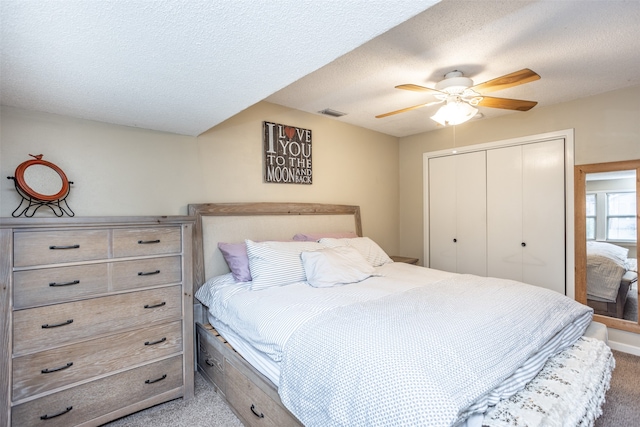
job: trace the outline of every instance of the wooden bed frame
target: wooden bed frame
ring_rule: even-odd
[[[624,308],[627,300],[629,288],[631,287],[633,283],[636,283],[638,278],[637,274],[628,271],[623,277],[620,284],[615,302],[609,302],[587,299],[587,305],[593,308],[595,314],[623,319],[624,315]]]
[[[362,237],[360,210],[359,206],[303,203],[234,203],[228,204],[208,203],[188,205],[189,215],[196,218],[194,237],[194,292],[210,278],[228,272],[228,267],[217,246],[217,242],[238,243],[245,239],[260,240],[289,240],[297,233],[337,232],[352,231]],[[282,404],[275,385],[237,353],[208,322],[206,309],[199,304],[194,304],[196,339],[197,368],[207,380],[213,384],[219,394],[246,426],[266,426],[281,427],[302,425]]]
[[[227,204],[209,203],[189,205],[189,215],[196,218],[194,241],[194,293],[210,278],[228,272],[228,267],[217,246],[218,242],[236,243],[248,238],[254,240],[289,240],[297,233],[339,232],[352,231],[362,237],[360,210],[358,206],[299,203],[239,203]],[[282,404],[276,386],[248,362],[209,324],[206,309],[196,302],[194,309],[196,339],[197,369],[214,387],[245,426],[298,427],[303,425]],[[584,335],[607,341],[607,327],[593,321]]]

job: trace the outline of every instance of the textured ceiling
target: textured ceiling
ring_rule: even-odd
[[[197,135],[429,7],[438,0],[201,0],[135,0],[119,1],[97,0],[0,0],[1,25],[1,103],[5,105],[112,123],[189,135]]]
[[[494,96],[539,101],[536,108],[640,84],[640,0],[546,0],[540,1],[438,0],[154,0],[109,1],[105,0],[0,0],[1,27],[0,92],[1,104],[106,122],[195,136],[262,100],[313,113],[328,108],[349,113],[338,120],[400,137],[435,129],[437,125],[430,118],[438,107],[428,107],[376,120],[375,115],[435,100],[430,94],[393,89],[398,84],[412,83],[432,87],[448,72],[457,68],[478,83],[527,67],[541,74],[541,80],[490,94]],[[525,113],[481,107],[483,117]]]
[[[348,114],[338,120],[400,137],[436,129],[439,125],[428,118],[439,109],[437,105],[379,119],[375,115],[436,100],[431,94],[394,89],[396,85],[410,83],[432,87],[450,70],[461,70],[477,84],[528,67],[541,75],[540,80],[497,92],[491,92],[491,96],[539,101],[536,108],[640,84],[640,0],[620,1],[610,0],[588,1],[476,1],[444,0],[420,14],[270,96],[265,100],[314,114],[328,107]],[[486,118],[507,114],[525,114],[529,113],[480,107],[480,113]]]

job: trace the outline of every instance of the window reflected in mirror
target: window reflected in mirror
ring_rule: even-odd
[[[626,192],[613,192],[607,194],[607,240],[620,241],[635,241],[636,229],[636,220],[635,191],[628,191]]]
[[[637,234],[636,225],[636,170],[624,171],[600,173],[591,173],[586,175],[586,224],[587,240],[608,241],[622,243],[635,243]]]

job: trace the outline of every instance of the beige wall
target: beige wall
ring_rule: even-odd
[[[537,107],[526,113],[515,113],[496,118],[468,122],[453,129],[449,127],[426,133],[400,138],[399,158],[400,164],[400,251],[403,255],[418,257],[423,261],[423,153],[453,148],[455,135],[455,146],[463,146],[502,140],[567,129],[575,129],[575,164],[583,164],[640,158],[640,86],[629,88],[548,107]]]
[[[360,205],[364,234],[374,239],[388,252],[396,253],[398,248],[398,145],[397,138],[342,123],[338,120],[262,102],[235,116],[198,137],[198,154],[203,172],[203,183],[207,188],[202,193],[208,201],[289,201],[331,203]],[[262,184],[262,121],[286,124],[312,130],[313,182],[312,186],[289,184]],[[231,184],[230,188],[225,188],[225,180]]]
[[[293,110],[264,102],[257,104],[197,137],[190,137],[2,107],[0,121],[0,170],[3,178],[0,182],[0,216],[10,216],[19,201],[12,182],[5,177],[14,175],[16,166],[29,158],[27,154],[44,154],[44,158],[60,166],[74,183],[68,201],[77,216],[128,215],[186,215],[188,203],[260,201],[309,202],[361,205],[364,233],[378,242],[387,252],[396,253],[399,245],[398,230],[398,138],[342,123],[338,120]],[[263,184],[262,173],[262,121],[270,121],[312,130],[313,185]]]
[[[7,176],[14,176],[17,165],[31,158],[27,154],[44,154],[43,158],[59,166],[74,184],[67,201],[77,216],[186,214],[186,202],[196,197],[195,189],[186,184],[200,178],[200,172],[192,166],[197,162],[196,138],[113,125],[61,116],[2,107],[0,119],[0,167],[3,178],[0,182],[0,213],[2,217],[10,216],[20,199]],[[53,216],[46,208],[41,208],[36,216]]]

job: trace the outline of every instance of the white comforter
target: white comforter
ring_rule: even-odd
[[[375,270],[384,277],[372,277],[362,282],[328,288],[314,288],[303,282],[256,291],[250,291],[250,283],[236,283],[230,274],[214,278],[198,290],[195,297],[209,308],[210,314],[269,357],[276,362],[281,362],[284,345],[294,331],[305,322],[322,313],[338,307],[374,299],[426,285],[456,275],[452,273],[414,266],[402,263],[389,263]],[[416,271],[421,271],[421,276],[418,280],[414,275]]]
[[[484,412],[487,406],[515,393],[541,369],[548,357],[573,343],[585,330],[591,319],[591,309],[552,291],[511,281],[458,275],[394,262],[377,268],[382,277],[373,277],[359,283],[330,288],[313,288],[303,283],[251,292],[247,286],[224,283],[214,287],[214,292],[199,291],[198,298],[207,305],[214,316],[281,365],[279,390],[283,403],[307,426],[358,425],[420,425],[449,426],[461,423],[471,414]]]
[[[549,290],[509,281],[464,275],[441,281],[425,287],[367,302],[339,308],[316,317],[300,327],[286,344],[281,369],[279,392],[283,402],[306,426],[448,426],[460,423],[473,413],[484,412],[488,406],[512,394],[534,376],[549,356],[571,344],[583,333],[590,320],[590,309]],[[537,363],[521,373],[517,370],[539,351],[544,352]],[[514,374],[526,377],[511,383],[509,379]],[[562,335],[556,335],[577,321],[576,325]],[[558,337],[549,347],[548,340]]]

